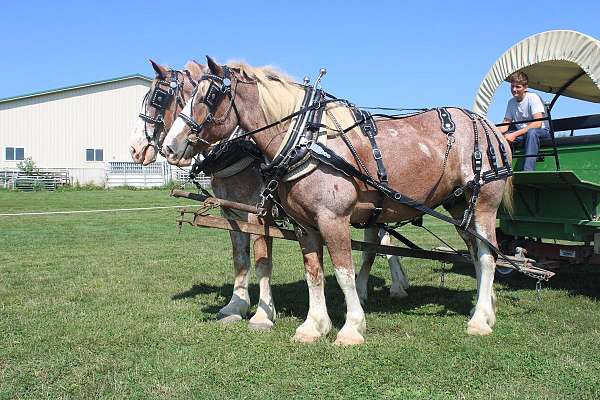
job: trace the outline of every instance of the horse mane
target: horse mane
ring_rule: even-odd
[[[188,60],[184,66],[184,70],[188,70],[193,77],[195,78],[199,78],[204,74],[208,73],[208,67],[205,65],[199,63],[194,60]]]
[[[291,77],[287,74],[274,67],[269,65],[261,67],[253,67],[244,62],[234,61],[226,63],[227,65],[238,70],[242,76],[257,81],[260,106],[267,122],[271,123],[291,114],[299,109],[301,105],[304,92],[301,86]],[[353,124],[354,122],[352,115],[345,105],[333,103],[328,105],[327,108],[335,117],[339,124],[344,128]],[[324,114],[323,123],[335,130],[335,125],[330,119],[328,115]]]
[[[265,117],[267,122],[273,122],[294,112],[300,104],[302,100],[301,95],[302,92],[300,87],[294,84],[295,80],[287,74],[272,66],[253,67],[244,62],[235,61],[226,63],[227,65],[238,70],[242,76],[256,81],[259,93],[260,107]]]

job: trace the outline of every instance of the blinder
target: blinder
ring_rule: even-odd
[[[164,90],[159,87],[156,87],[151,97],[150,101],[150,105],[159,109],[165,110],[173,98],[173,94]]]
[[[203,101],[211,111],[215,109],[218,105],[225,94],[225,91],[220,87],[213,81],[211,81],[208,89]]]

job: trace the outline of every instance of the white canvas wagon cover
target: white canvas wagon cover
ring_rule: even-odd
[[[526,73],[529,79],[529,87],[538,90],[548,93],[555,93],[584,70],[585,74],[579,78],[564,91],[562,95],[591,102],[600,103],[600,41],[590,36],[575,31],[563,30],[554,30],[530,36],[511,47],[497,60],[488,72],[480,85],[475,98],[473,109],[477,113],[486,114],[493,96],[499,85],[513,73],[520,70]]]

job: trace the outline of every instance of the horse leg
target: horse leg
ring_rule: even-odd
[[[475,310],[468,324],[467,332],[471,335],[486,335],[491,333],[496,321],[495,311],[496,303],[496,298],[493,288],[493,284],[495,268],[495,259],[489,246],[484,243],[479,239],[475,239],[475,250],[477,262],[479,269],[479,280]],[[477,213],[476,209],[475,220],[475,230],[493,244],[496,242],[495,233],[495,212],[483,212]]]
[[[253,243],[255,265],[257,278],[259,282],[259,288],[260,292],[258,306],[256,313],[249,321],[249,328],[255,330],[271,330],[276,317],[276,312],[271,290],[272,258],[272,238],[259,235],[258,236],[252,235]],[[255,215],[249,215],[250,222],[257,222]]]
[[[362,306],[365,306],[368,298],[368,290],[367,285],[371,269],[375,259],[376,253],[373,252],[363,251],[361,261],[361,268],[356,278],[356,289]],[[369,227],[363,230],[363,239],[365,242],[374,243],[377,241],[377,227]]]
[[[403,298],[408,297],[408,293],[405,291],[411,286],[405,272],[401,265],[400,257],[392,255],[386,255],[391,274],[392,282],[390,289],[390,297]],[[384,230],[380,228],[378,233],[378,237],[380,244],[389,246],[391,243],[390,235]]]
[[[321,237],[319,233],[311,229],[306,229],[304,234],[298,237],[299,242],[302,250],[305,269],[305,273],[309,294],[309,310],[306,320],[296,330],[292,340],[297,342],[308,343],[313,342],[323,336],[327,335],[331,328],[331,321],[327,311],[324,288],[325,283],[323,265],[323,245]]]
[[[401,266],[399,257],[395,256],[387,255],[387,259],[391,274],[392,282],[390,289],[390,297],[403,298],[408,296],[405,289],[409,287],[409,283]],[[371,269],[375,259],[376,253],[364,251],[362,254],[361,267],[356,279],[356,287],[362,307],[366,305],[368,294],[367,284]],[[389,234],[382,229],[375,226],[365,228],[363,239],[365,242],[374,243],[379,243],[383,245],[391,245],[391,240]]]
[[[249,254],[249,243],[250,245],[249,235],[245,233],[230,231],[230,236],[233,249],[234,277],[234,286],[232,296],[228,304],[219,310],[218,319],[224,323],[236,322],[241,320],[247,315],[250,304],[250,299],[248,289],[249,269],[250,261]]]
[[[478,293],[480,289],[481,277],[481,270],[479,262],[479,258],[476,250],[477,244],[471,235],[458,228],[456,228],[459,235],[463,240],[467,246],[474,265],[476,278],[476,288]],[[446,209],[455,219],[460,220],[463,216],[466,209],[466,202],[461,202],[449,207],[445,207]],[[491,301],[494,312],[497,310],[496,302],[497,299],[495,291],[492,286],[491,293]],[[472,307],[470,311],[470,318],[475,314],[475,307]]]
[[[330,256],[335,269],[335,275],[338,283],[344,294],[346,305],[346,322],[338,334],[335,343],[337,345],[354,345],[364,343],[364,334],[366,330],[366,324],[364,312],[361,306],[356,287],[355,280],[355,275],[351,249],[351,242],[349,226],[349,217],[341,218],[334,215],[327,215],[320,214],[318,221],[319,229],[329,250]]]

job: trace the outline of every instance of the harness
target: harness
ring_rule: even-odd
[[[363,111],[353,111],[356,123],[343,130],[333,118],[340,136],[348,146],[364,173],[323,144],[316,141],[314,133],[321,126],[314,117],[324,110],[327,103],[335,101],[350,105],[347,101],[338,99],[324,100],[324,92],[317,89],[318,83],[325,73],[323,69],[312,88],[307,87],[301,109],[280,120],[239,136],[233,142],[270,128],[290,119],[297,117],[293,124],[292,133],[272,162],[264,166],[262,170],[270,179],[260,196],[257,206],[263,215],[268,212],[282,176],[300,161],[311,157],[349,176],[359,180],[378,191],[382,196],[402,205],[415,209],[422,215],[426,214],[451,224],[480,240],[517,270],[540,280],[548,278],[543,275],[525,271],[506,256],[488,240],[471,227],[470,224],[481,187],[490,182],[511,177],[513,172],[508,159],[508,154],[489,122],[477,114],[461,108],[457,108],[471,120],[473,125],[474,140],[472,160],[474,178],[461,187],[457,187],[443,201],[432,208],[389,187],[385,167],[375,139],[377,131],[373,116]],[[204,125],[216,120],[211,117],[218,102],[206,101],[206,98],[221,98],[227,94],[232,101],[225,115],[235,108],[235,90],[232,96],[230,86],[225,85],[225,80],[229,80],[230,71],[224,66],[225,78],[210,75],[211,85],[203,102],[207,105],[209,112],[203,122],[199,124],[189,118],[184,118],[199,140],[208,143],[199,136]],[[357,126],[361,126],[363,133],[368,137],[378,169],[378,180],[373,178],[364,166],[352,144],[344,134]],[[461,220],[457,220],[435,210],[437,206],[458,199],[468,190],[472,191],[469,204]],[[447,108],[437,108],[441,125],[440,129],[448,138],[443,170],[453,143],[456,126]],[[488,146],[487,155],[491,170],[483,171],[483,155],[480,148],[480,136],[478,124],[481,126]],[[493,148],[491,136],[495,136],[503,165],[498,164],[498,158]],[[412,115],[390,116],[376,114],[391,119],[405,118]],[[218,94],[209,97],[213,83],[217,88]],[[376,210],[369,220],[373,223],[378,215]],[[428,197],[436,190],[439,180]],[[426,112],[432,110],[420,110]]]
[[[262,159],[262,154],[254,142],[247,140],[239,141],[227,141],[216,145],[212,147],[211,151],[204,155],[202,160],[196,160],[192,167],[189,176],[192,181],[202,172],[217,178],[226,178],[235,175],[248,167],[256,160]]]
[[[388,181],[387,172],[384,165],[381,152],[378,147],[375,137],[377,134],[377,127],[370,113],[359,109],[354,106],[350,106],[350,109],[356,122],[361,129],[362,133],[368,138],[372,149],[373,158],[376,162],[378,178],[381,183],[387,185]],[[366,228],[375,224],[383,209],[383,203],[384,197],[380,196],[377,204],[373,210],[367,222],[363,224],[354,224],[355,227],[360,228]],[[366,174],[370,175],[367,169],[363,167]],[[350,141],[349,140],[345,143],[348,145]],[[354,158],[358,158],[356,154]]]
[[[235,88],[231,89],[231,73],[228,66],[223,66],[224,77],[211,74],[204,74],[195,88],[190,105],[190,116],[185,115],[183,112],[178,115],[188,126],[194,135],[195,140],[188,138],[188,142],[192,143],[199,142],[210,145],[211,144],[200,136],[201,131],[206,124],[213,123],[219,124],[226,120],[232,108],[234,110],[239,123],[239,115],[235,103]],[[209,80],[209,86],[206,93],[199,103],[206,105],[208,111],[204,120],[200,123],[196,122],[193,117],[193,110],[194,102],[200,81]],[[221,117],[217,118],[213,115],[224,96],[229,97],[231,101],[228,109]],[[239,81],[240,80],[236,80],[236,86]]]
[[[148,146],[153,145],[159,153],[164,156],[161,147],[162,143],[157,136],[164,130],[164,117],[166,111],[174,98],[177,104],[173,112],[173,120],[177,115],[177,106],[183,108],[186,101],[183,97],[183,86],[185,83],[185,78],[179,83],[179,75],[185,74],[194,88],[198,87],[188,70],[179,71],[169,69],[169,80],[161,79],[157,80],[154,89],[147,92],[143,100],[144,108],[143,112],[139,113],[139,117],[144,121],[144,134],[147,140]],[[156,117],[148,115],[148,105],[157,110]],[[154,125],[153,136],[149,135],[147,129],[148,124]],[[166,85],[166,89],[162,88]]]

